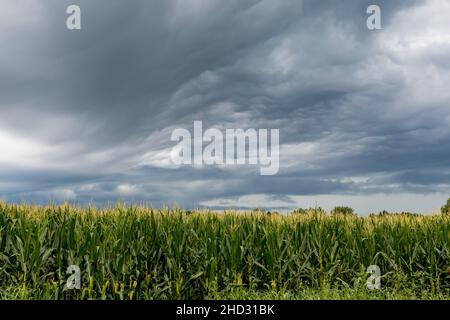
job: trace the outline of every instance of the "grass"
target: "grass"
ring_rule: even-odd
[[[450,295],[450,217],[445,215],[423,216],[405,214],[362,217],[350,215],[330,215],[321,211],[287,215],[270,215],[259,212],[239,213],[234,212],[184,211],[180,209],[153,209],[148,207],[119,205],[109,208],[61,206],[34,206],[0,203],[0,299],[448,299]],[[81,272],[81,290],[67,290],[66,285],[69,275],[65,273],[69,265],[79,265]],[[367,290],[367,267],[371,265],[378,265],[382,273],[380,290]]]

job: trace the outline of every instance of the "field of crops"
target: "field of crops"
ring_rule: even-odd
[[[450,292],[450,217],[443,215],[428,216],[390,215],[363,217],[315,212],[288,215],[253,213],[190,211],[184,212],[179,209],[154,209],[137,206],[128,207],[121,205],[106,209],[72,207],[67,205],[43,207],[0,203],[0,299],[256,299],[260,298],[283,299],[396,299],[410,298],[425,299],[449,299]],[[371,265],[378,265],[381,271],[381,290],[369,290],[366,285],[367,269]],[[77,265],[81,273],[81,289],[66,288],[69,275],[66,269],[71,265]]]

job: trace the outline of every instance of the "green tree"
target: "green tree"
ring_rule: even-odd
[[[300,208],[295,209],[292,213],[293,214],[307,214],[308,212],[308,210],[306,209]]]
[[[326,212],[323,208],[319,207],[314,207],[316,208],[305,208],[307,209],[302,208],[298,208],[293,211],[292,214],[326,214]]]
[[[450,215],[450,197],[447,201],[447,203],[443,206],[441,208],[441,213],[446,215]]]
[[[331,214],[335,215],[339,214],[346,215],[354,215],[354,209],[350,207],[342,206],[336,206],[331,212]]]

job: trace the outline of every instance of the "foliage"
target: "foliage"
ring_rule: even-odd
[[[308,209],[299,208],[295,209],[292,213],[293,214],[315,214],[322,215],[326,214],[326,212],[323,208],[319,207],[315,207],[317,208],[306,208]]]
[[[450,215],[450,197],[447,201],[447,203],[442,207],[441,208],[441,213],[446,215]]]
[[[331,214],[336,215],[340,214],[343,215],[354,215],[354,209],[349,207],[343,206],[336,206],[331,212]]]

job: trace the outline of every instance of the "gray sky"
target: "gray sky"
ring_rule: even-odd
[[[368,31],[366,8],[375,1],[356,0],[333,1],[297,0],[232,0],[124,1],[1,0],[0,9],[0,197],[12,201],[46,202],[68,200],[83,204],[92,201],[98,204],[120,200],[145,201],[157,206],[176,204],[189,208],[198,206],[292,208],[319,205],[329,209],[336,205],[350,205],[363,214],[385,209],[424,212],[436,211],[450,195],[450,0],[403,1],[376,1],[382,9],[382,30]],[[192,130],[194,120],[202,120],[205,127],[230,128],[280,128],[280,172],[274,176],[259,176],[259,169],[252,166],[230,167],[176,167],[170,164],[171,134],[176,127]],[[82,31],[66,30],[66,7],[71,4],[80,5],[82,12]]]

